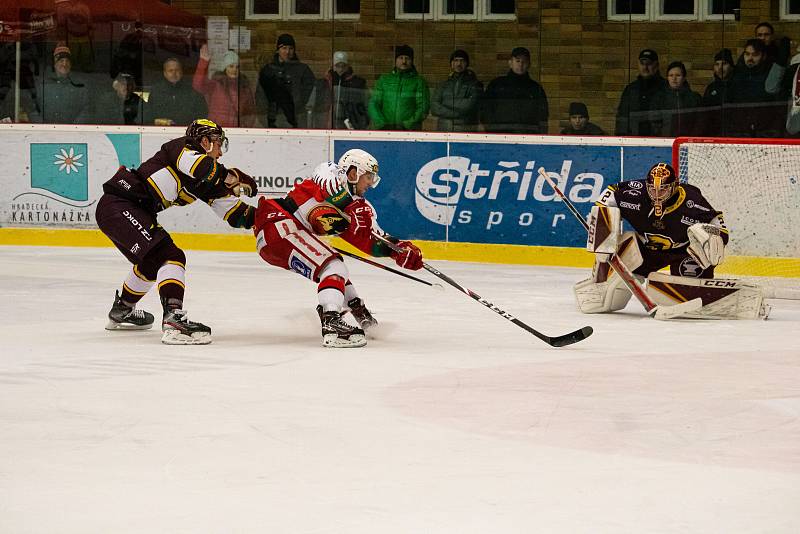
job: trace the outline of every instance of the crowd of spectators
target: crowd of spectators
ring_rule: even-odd
[[[405,44],[394,47],[394,68],[379,75],[373,86],[355,73],[347,51],[335,51],[330,69],[319,79],[299,57],[294,36],[284,33],[277,37],[272,59],[262,66],[254,84],[240,70],[240,57],[232,50],[216,60],[219,71],[208,73],[214,59],[204,44],[191,80],[183,78],[184,65],[174,56],[163,61],[163,75],[143,93],[141,52],[145,37],[135,32],[116,52],[111,82],[105,87],[94,87],[80,74],[72,71],[73,53],[61,42],[53,49],[52,66],[27,77],[20,93],[20,122],[185,125],[204,115],[226,127],[369,129],[419,131],[430,115],[436,131],[529,134],[549,134],[550,109],[544,87],[530,75],[531,53],[526,47],[514,47],[508,60],[508,71],[484,84],[470,67],[469,52],[459,48],[449,55],[449,76],[432,84],[415,67],[413,47]],[[686,64],[681,59],[669,62],[663,75],[658,51],[647,47],[638,53],[638,76],[623,89],[617,107],[613,135],[653,136],[710,135],[741,137],[780,137],[800,134],[799,72],[800,52],[792,58],[789,38],[775,39],[773,26],[764,21],[755,27],[755,37],[746,41],[738,59],[729,48],[720,49],[713,58],[713,78],[700,95],[697,80],[689,80]],[[589,121],[589,110],[584,102],[570,102],[561,135],[606,135],[603,129]],[[13,96],[0,88],[0,119],[13,116]]]

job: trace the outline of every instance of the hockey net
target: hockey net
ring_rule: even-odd
[[[719,275],[748,279],[762,286],[767,297],[800,299],[800,140],[712,138],[677,138],[673,145],[673,163],[681,181],[697,186],[713,206],[722,212],[731,237],[726,250],[726,258],[716,271]]]

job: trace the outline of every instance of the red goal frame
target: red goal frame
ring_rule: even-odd
[[[718,137],[678,137],[673,141],[672,148],[672,165],[679,177],[680,176],[679,161],[679,154],[680,146],[687,143],[708,144],[742,144],[765,145],[800,145],[800,139],[782,138],[740,138]]]

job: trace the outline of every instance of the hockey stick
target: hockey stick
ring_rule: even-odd
[[[368,264],[390,272],[415,281],[435,288],[439,290],[443,290],[443,285],[436,283],[432,283],[405,273],[369,259],[346,251],[336,247],[330,247],[339,253],[358,260]]]
[[[702,307],[702,300],[698,298],[674,305],[661,308],[653,301],[618,255],[614,253],[608,262],[634,296],[642,305],[647,313],[656,319],[663,320],[674,318],[697,310]],[[541,166],[538,170],[539,175],[546,180],[555,191],[567,207],[588,233],[590,229],[585,219],[547,173]]]
[[[462,286],[446,275],[437,269],[423,261],[423,268],[435,276],[462,292],[511,322],[527,331],[551,346],[556,347],[563,347],[583,340],[590,336],[593,330],[589,325],[573,332],[564,335],[551,337],[540,332],[529,326],[509,313],[499,308],[492,303],[483,298],[469,289]],[[398,246],[384,237],[373,232],[373,236],[384,243],[390,248],[396,252],[402,252],[403,249]]]

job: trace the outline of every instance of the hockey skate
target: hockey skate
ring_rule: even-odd
[[[366,307],[363,302],[359,297],[355,297],[347,303],[351,313],[363,330],[367,330],[372,327],[376,326],[378,323],[371,313]]]
[[[211,328],[201,323],[189,321],[185,310],[177,309],[165,309],[162,325],[162,343],[170,345],[200,345],[212,343]]]
[[[361,347],[366,345],[366,338],[364,332],[361,328],[351,325],[342,320],[340,312],[334,311],[323,312],[321,305],[316,307],[320,318],[322,328],[323,346],[333,348],[348,348]]]
[[[146,311],[140,310],[129,306],[121,300],[120,294],[117,290],[112,307],[108,314],[109,320],[105,327],[106,330],[143,330],[152,328],[154,321],[154,316]]]

